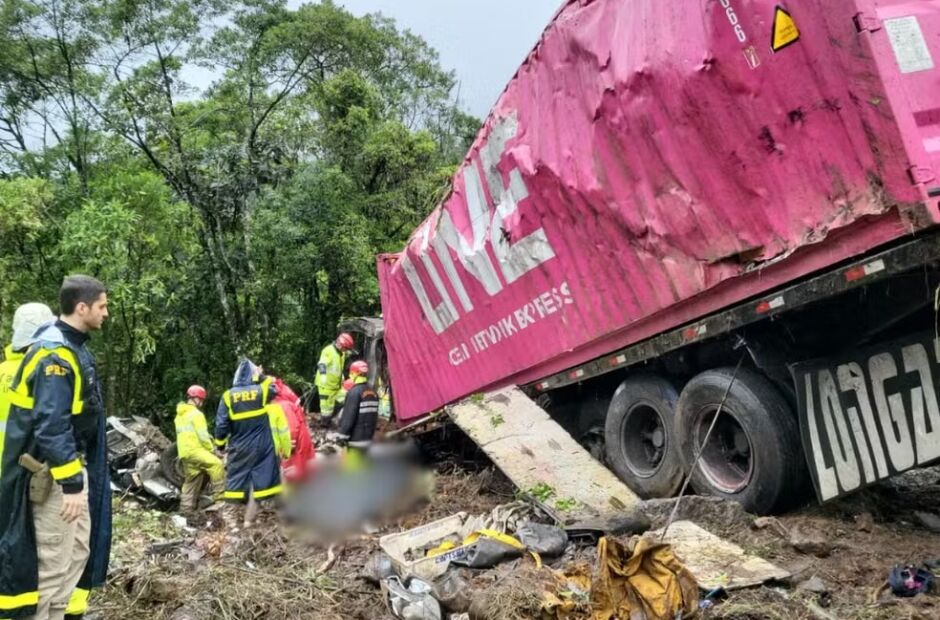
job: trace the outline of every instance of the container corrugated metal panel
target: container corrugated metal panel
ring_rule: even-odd
[[[868,250],[940,220],[932,191],[940,160],[940,78],[933,60],[940,57],[940,5],[934,2],[779,2],[748,0],[583,0],[569,2],[560,10],[500,98],[453,182],[452,192],[413,235],[402,254],[379,257],[379,275],[396,409],[403,421],[481,389],[530,381],[650,336]]]

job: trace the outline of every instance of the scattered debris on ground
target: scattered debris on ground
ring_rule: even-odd
[[[675,500],[651,500],[639,503],[639,513],[619,523],[569,525],[561,555],[552,534],[552,510],[515,486],[457,431],[444,426],[423,450],[436,462],[436,484],[429,501],[391,525],[332,547],[310,544],[291,534],[274,512],[264,514],[255,528],[235,534],[228,533],[218,512],[188,518],[153,510],[132,495],[116,500],[113,567],[109,585],[93,599],[90,618],[196,620],[207,618],[346,618],[372,620],[396,618],[467,619],[586,618],[636,592],[622,590],[611,597],[600,585],[611,582],[609,569],[637,550],[641,539],[631,534],[649,529],[646,546],[659,542],[655,532],[667,524]],[[721,571],[712,566],[706,589],[700,574],[695,604],[696,617],[733,620],[927,619],[940,617],[940,599],[935,592],[902,597],[893,593],[889,578],[917,577],[903,571],[940,558],[940,537],[915,513],[940,514],[940,467],[906,474],[825,506],[812,505],[782,516],[757,518],[730,501],[694,496],[684,498],[670,531],[707,531],[706,546],[731,550],[746,563]],[[436,540],[420,540],[407,557],[389,558],[389,537],[404,537],[457,514],[460,527]],[[701,571],[703,551],[686,560],[681,542],[673,541],[675,592],[683,592],[680,570]],[[740,566],[777,569],[751,576],[758,585],[733,589]],[[444,565],[418,577],[402,566],[430,558]],[[483,544],[485,548],[472,559],[466,547]],[[619,560],[598,562],[598,551]],[[677,604],[691,606],[687,593]],[[665,594],[653,593],[651,600],[663,600]],[[606,544],[597,545],[606,531]],[[605,566],[608,581],[600,579]]]
[[[129,418],[107,418],[107,441],[108,459],[111,471],[112,491],[124,497],[132,496],[149,507],[166,509],[179,500],[179,489],[182,482],[182,473],[178,466],[176,444],[170,440],[150,421],[137,415]]]

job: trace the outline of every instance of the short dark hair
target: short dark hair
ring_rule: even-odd
[[[74,313],[78,303],[84,303],[90,306],[107,292],[103,283],[92,277],[84,275],[73,275],[65,277],[59,292],[59,299],[60,311],[62,315],[70,315]]]

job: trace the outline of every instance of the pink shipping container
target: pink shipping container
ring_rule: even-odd
[[[800,493],[807,470],[822,501],[940,458],[940,338],[935,337],[940,286],[940,218],[940,3],[929,0],[810,0],[781,3],[764,0],[570,0],[562,6],[495,105],[453,181],[451,192],[414,233],[401,254],[379,256],[378,269],[393,399],[398,420],[407,421],[472,393],[513,384],[525,386],[582,444],[598,446],[609,467],[642,496],[671,496],[687,471],[697,491],[733,498],[756,513],[778,510]]]
[[[402,253],[378,257],[378,268],[393,398],[398,419],[406,421],[473,393],[516,383],[544,395],[550,413],[577,407],[573,436],[593,423],[610,467],[641,495],[670,495],[689,468],[695,489],[732,498],[758,513],[776,510],[797,494],[807,468],[821,501],[940,458],[940,345],[933,296],[940,301],[940,236],[932,229],[940,220],[940,3],[929,0],[810,0],[781,3],[764,0],[570,0],[562,6],[495,105],[453,181],[451,193],[413,234]],[[724,385],[731,399],[727,419],[709,426]],[[741,347],[751,354],[739,376],[732,368]]]
[[[765,0],[570,0],[562,6],[495,105],[453,181],[451,193],[422,224],[401,253],[377,260],[397,418],[405,421],[475,392],[510,384],[531,384],[552,376],[558,385],[577,381],[606,355],[682,327],[690,343],[710,335],[699,320],[752,299],[773,305],[761,296],[908,238],[940,222],[940,3],[930,1],[846,0],[772,2]]]

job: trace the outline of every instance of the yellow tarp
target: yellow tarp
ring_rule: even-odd
[[[675,556],[670,545],[656,542],[646,538],[633,538],[627,546],[613,539],[603,538],[598,542],[598,570],[592,587],[591,602],[594,620],[600,620],[644,618],[634,613],[642,610],[646,620],[673,620],[679,610],[683,611],[683,618],[692,618],[698,611],[698,587],[694,578]]]
[[[591,579],[584,567],[565,573],[555,573],[556,592],[545,592],[543,610],[548,617],[561,619],[585,617],[585,594],[589,591],[589,603],[592,620],[673,620],[681,609],[683,618],[689,619],[697,616],[699,589],[693,576],[676,558],[670,545],[639,537],[635,537],[625,544],[614,539],[602,538],[598,544],[598,564]]]

